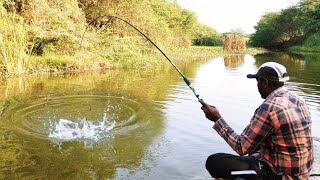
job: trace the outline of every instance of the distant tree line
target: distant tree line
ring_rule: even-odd
[[[268,13],[263,16],[255,27],[256,31],[250,38],[250,45],[257,47],[263,47],[269,49],[286,49],[290,47],[303,44],[310,40],[310,38],[315,39],[319,39],[320,35],[320,0],[301,0],[298,4],[282,10],[279,12],[272,12]]]

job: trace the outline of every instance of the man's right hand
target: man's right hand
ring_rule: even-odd
[[[202,109],[205,114],[206,118],[207,118],[212,121],[215,122],[221,118],[221,116],[217,108],[214,106],[207,104],[201,99],[199,101],[202,105],[201,109]]]

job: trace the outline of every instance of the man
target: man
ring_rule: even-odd
[[[288,91],[284,85],[285,81],[289,80],[286,69],[283,65],[273,62],[268,62],[261,65],[257,73],[247,75],[248,78],[255,78],[257,82],[258,91],[265,100],[256,110],[250,122],[240,135],[236,134],[221,116],[216,107],[207,104],[201,100],[198,101],[203,104],[202,108],[207,118],[215,123],[213,127],[218,133],[240,156],[222,153],[213,154],[207,158],[206,167],[212,177],[232,179],[231,172],[242,170],[255,170],[259,179],[308,179],[313,163],[313,143],[311,133],[311,116],[305,101],[294,93]]]

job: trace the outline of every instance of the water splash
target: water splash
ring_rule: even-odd
[[[96,122],[87,120],[86,118],[73,121],[65,119],[59,119],[59,121],[55,122],[50,121],[49,134],[48,136],[53,142],[58,143],[69,141],[84,141],[86,144],[88,140],[89,141],[98,142],[104,139],[112,136],[111,132],[110,132],[115,126],[115,121],[110,121],[105,112],[101,122],[100,121]]]

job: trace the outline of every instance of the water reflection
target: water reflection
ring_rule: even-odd
[[[161,112],[161,104],[153,103],[166,98],[166,89],[179,78],[167,78],[168,74],[149,72],[143,74],[131,71],[115,71],[102,74],[77,75],[70,77],[59,76],[53,77],[21,77],[4,81],[0,87],[2,92],[0,99],[2,105],[0,126],[2,130],[0,134],[3,151],[0,154],[0,179],[32,178],[44,178],[51,177],[55,179],[91,179],[112,178],[116,173],[118,168],[130,169],[139,167],[148,147],[157,137],[163,128],[163,116]],[[93,134],[75,134],[75,132],[82,132],[83,128],[91,128]],[[66,131],[59,131],[60,127],[74,130],[73,134],[62,134]],[[62,121],[67,123],[67,127],[60,126]],[[103,122],[111,122],[106,126],[101,126]],[[114,121],[114,128],[110,127]],[[82,120],[86,120],[86,125]]]
[[[241,54],[239,55],[232,55],[224,56],[224,63],[225,67],[231,69],[235,69],[242,65],[243,63],[244,65],[245,55]]]

